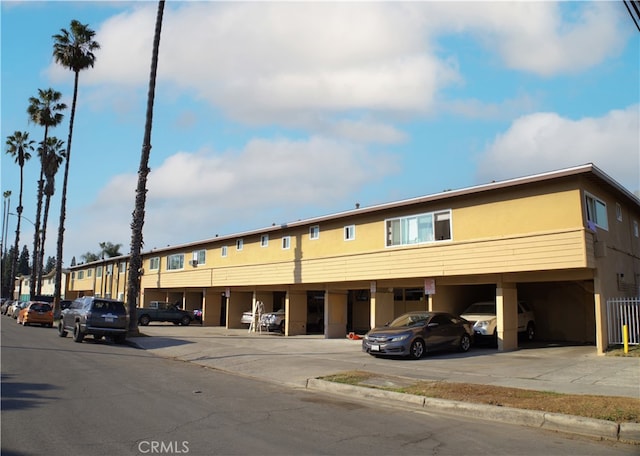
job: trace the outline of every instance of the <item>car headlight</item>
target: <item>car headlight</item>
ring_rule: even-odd
[[[363,338],[365,340],[369,340],[369,335],[370,334],[366,333]]]
[[[490,322],[491,321],[478,321],[474,326],[478,328],[486,329],[489,326]]]
[[[392,342],[396,342],[406,340],[409,336],[409,334],[404,334],[402,335],[396,336],[391,339]]]

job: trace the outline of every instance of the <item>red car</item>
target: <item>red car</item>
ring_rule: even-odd
[[[53,309],[49,303],[37,301],[30,301],[18,314],[17,319],[17,323],[26,326],[33,323],[37,323],[43,326],[53,327]]]

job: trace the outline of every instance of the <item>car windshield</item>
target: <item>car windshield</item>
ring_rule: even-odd
[[[37,311],[49,311],[51,310],[51,306],[49,304],[45,303],[35,303],[31,305],[30,309]]]
[[[94,303],[94,310],[100,312],[110,312],[118,314],[124,314],[125,312],[124,306],[121,302],[100,301],[96,300]]]
[[[430,318],[430,314],[426,313],[422,313],[418,314],[406,314],[399,317],[392,321],[388,326],[392,328],[407,327],[415,326],[424,322]]]
[[[477,303],[470,306],[463,314],[479,314],[496,315],[496,307],[495,303]]]

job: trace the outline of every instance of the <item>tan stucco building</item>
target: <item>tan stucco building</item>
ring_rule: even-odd
[[[242,314],[260,300],[267,311],[283,308],[286,312],[286,336],[320,331],[328,338],[343,337],[350,331],[365,331],[407,311],[420,309],[443,310],[459,314],[474,301],[497,300],[499,351],[517,348],[517,300],[526,300],[535,311],[538,337],[544,340],[595,344],[600,354],[607,348],[607,317],[605,303],[608,298],[638,296],[640,284],[640,199],[591,164],[369,207],[359,207],[345,212],[144,252],[140,303],[158,300],[179,301],[186,310],[203,309],[204,324],[238,328]],[[125,299],[128,255],[71,267],[69,291],[77,295],[93,294]]]

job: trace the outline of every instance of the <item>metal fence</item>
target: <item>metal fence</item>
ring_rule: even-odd
[[[628,343],[631,345],[640,345],[640,298],[615,298],[607,300],[608,341],[610,345],[623,344],[623,325],[627,325],[629,338]]]

